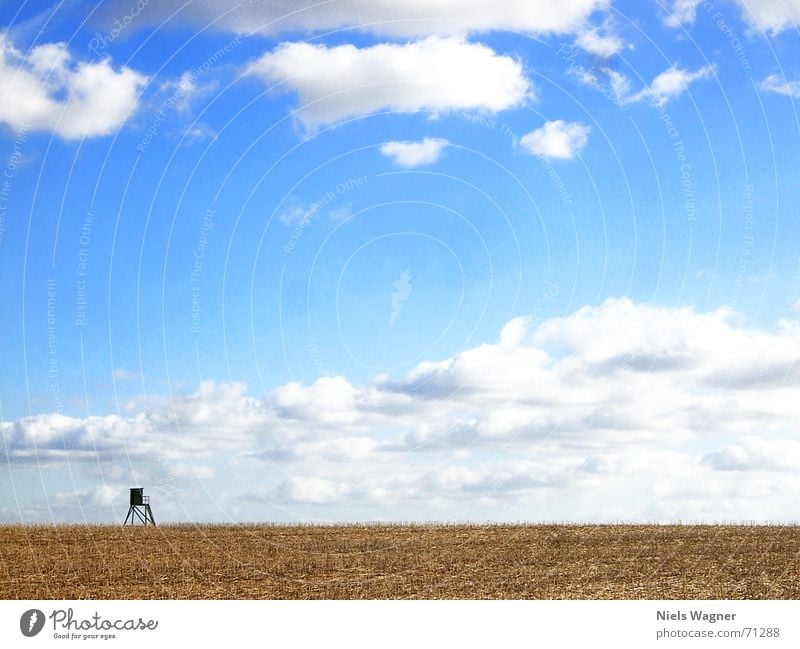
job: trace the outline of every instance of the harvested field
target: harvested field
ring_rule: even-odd
[[[498,525],[394,526],[182,526],[128,528],[103,526],[0,526],[0,595],[4,599],[116,599],[139,598],[310,599],[460,598],[589,599],[800,599],[800,528],[779,526]]]

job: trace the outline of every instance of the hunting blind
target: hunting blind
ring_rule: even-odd
[[[137,519],[145,526],[149,524],[156,525],[149,501],[149,496],[143,496],[143,488],[130,488],[130,506],[125,521],[122,525],[127,525],[129,520],[132,526],[136,524]]]

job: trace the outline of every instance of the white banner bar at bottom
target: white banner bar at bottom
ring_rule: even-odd
[[[800,647],[800,601],[205,601],[0,601],[0,647],[134,647],[150,649],[188,646],[349,648],[388,648],[557,647],[561,646],[592,647]]]

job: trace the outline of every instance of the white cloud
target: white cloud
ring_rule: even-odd
[[[261,33],[270,35],[301,31],[308,32],[337,30],[347,28],[378,35],[403,38],[414,38],[436,35],[448,36],[502,30],[535,34],[571,32],[582,27],[594,12],[608,7],[611,0],[563,0],[555,4],[552,0],[440,0],[430,1],[388,0],[343,0],[321,3],[316,0],[283,0],[247,2],[234,7],[224,0],[211,0],[186,6],[182,0],[161,0],[148,6],[147,15],[152,23],[160,23],[178,10],[184,19],[197,23],[244,34]],[[107,9],[111,16],[127,11],[124,0],[118,0]]]
[[[96,488],[92,497],[92,501],[99,506],[112,506],[114,503],[119,501],[119,497],[125,492],[121,488],[111,485],[105,484],[99,486]]]
[[[409,168],[436,163],[439,158],[444,147],[450,143],[446,140],[441,138],[433,138],[427,137],[419,141],[389,141],[380,146],[380,154],[392,159],[398,166]]]
[[[627,104],[634,103],[644,100],[650,101],[657,106],[662,106],[686,92],[691,84],[696,81],[714,76],[716,72],[716,66],[712,64],[693,71],[684,70],[674,65],[656,76],[649,85],[634,94],[619,95],[620,102]],[[626,91],[629,86],[629,82],[625,76],[617,72],[612,79],[612,87],[616,86],[618,93]]]
[[[284,225],[305,227],[312,221],[323,213],[324,208],[334,200],[334,193],[329,193],[320,200],[309,204],[294,197],[289,198],[277,213],[278,220]],[[353,204],[348,202],[328,210],[326,214],[329,220],[336,223],[342,223],[350,219],[353,215]]]
[[[800,440],[772,439],[763,439],[746,435],[739,443],[721,450],[709,453],[703,458],[704,462],[719,470],[726,471],[744,471],[797,472],[800,465]]]
[[[669,15],[665,16],[664,23],[670,27],[679,27],[683,25],[689,25],[694,23],[696,16],[697,7],[703,0],[674,0]]]
[[[787,29],[796,29],[800,23],[800,0],[733,0],[732,4],[738,5],[742,19],[752,29],[773,34],[777,34]],[[665,17],[664,23],[671,27],[677,27],[694,24],[696,17],[697,8],[702,4],[701,0],[673,0],[669,15]]]
[[[617,101],[624,101],[624,98],[630,93],[630,81],[625,74],[606,67],[605,71],[609,79],[611,90]]]
[[[123,501],[126,494],[125,487],[107,484],[100,484],[89,490],[83,491],[77,490],[70,492],[59,492],[55,494],[55,499],[59,507],[68,507],[72,504],[77,503],[84,510],[96,508],[106,508],[111,507]]]
[[[800,22],[800,0],[735,0],[741,8],[742,18],[748,23],[751,28],[775,34],[787,29],[797,29]]]
[[[320,504],[329,504],[337,501],[346,496],[348,492],[347,486],[343,484],[338,484],[330,480],[313,476],[307,477],[293,477],[281,485],[278,495],[281,499],[297,503]]]
[[[415,113],[421,111],[441,112],[459,109],[495,112],[521,104],[531,92],[531,85],[523,74],[522,64],[510,57],[499,55],[486,46],[454,38],[444,39],[432,37],[422,41],[403,44],[383,44],[362,48],[351,45],[328,46],[308,43],[284,43],[252,63],[248,72],[271,84],[279,84],[297,93],[300,104],[295,114],[305,126],[313,128],[385,110]]]
[[[795,98],[800,97],[800,81],[788,81],[787,79],[776,74],[773,74],[766,77],[760,84],[760,88],[765,91],[779,94]]]
[[[619,104],[624,106],[629,99],[631,85],[630,80],[625,74],[609,67],[603,67],[598,70],[572,67],[567,71],[573,76],[582,84],[593,88],[602,93],[610,99]]]
[[[328,218],[335,223],[343,223],[349,220],[353,215],[353,203],[347,203],[332,209],[328,212]]]
[[[290,199],[287,204],[278,214],[278,220],[285,225],[289,225],[306,224],[317,215],[320,207],[315,204],[308,206],[296,199]]]
[[[213,479],[216,474],[215,470],[211,467],[201,464],[180,463],[170,466],[170,472],[173,477],[184,479],[207,480]]]
[[[17,129],[26,128],[37,131],[51,131],[66,139],[77,139],[111,134],[119,128],[138,106],[140,92],[148,78],[125,66],[118,71],[113,68],[108,58],[98,62],[76,62],[64,42],[40,45],[34,48],[25,56],[4,37],[0,38],[0,122]]]
[[[182,135],[186,143],[193,143],[202,142],[215,139],[217,135],[216,131],[207,125],[196,121],[183,128]]]
[[[620,52],[623,48],[625,44],[621,38],[613,34],[608,34],[602,35],[595,29],[589,29],[580,32],[574,44],[592,55],[603,58],[608,58]]]
[[[12,422],[0,422],[0,432],[5,438],[8,460],[16,462],[49,462],[63,459],[113,461],[122,457],[168,461],[178,458],[213,456],[215,448],[238,449],[248,448],[253,442],[253,427],[264,424],[267,416],[261,402],[245,395],[245,385],[237,383],[222,384],[206,381],[201,384],[196,392],[186,395],[175,395],[168,399],[132,400],[126,408],[136,413],[130,416],[113,415],[78,418],[55,413],[35,415]],[[183,436],[181,431],[189,431],[191,435]]]
[[[587,143],[591,127],[578,123],[569,123],[562,120],[547,121],[542,127],[528,133],[521,138],[520,144],[524,150],[539,157],[561,159],[573,159],[575,155],[581,151]]]
[[[674,65],[656,76],[649,85],[635,93],[631,93],[631,83],[629,78],[623,73],[608,67],[603,68],[599,71],[606,76],[608,83],[607,88],[600,80],[597,74],[586,71],[572,72],[581,83],[605,93],[616,102],[623,106],[646,100],[659,107],[666,105],[669,101],[678,97],[688,90],[690,85],[696,81],[715,76],[717,70],[716,65],[711,64],[694,71],[685,70]]]
[[[192,105],[200,99],[214,91],[218,86],[217,81],[199,82],[198,75],[195,71],[185,71],[179,78],[166,81],[161,84],[160,90],[162,94],[167,96],[170,104],[180,113],[188,114],[191,110]]]
[[[135,373],[128,370],[124,368],[117,368],[112,372],[112,376],[114,380],[118,381],[129,382],[136,381],[138,377]]]
[[[699,314],[691,309],[637,304],[623,297],[539,323],[530,318],[515,318],[504,327],[497,341],[471,348],[443,360],[423,362],[398,380],[383,376],[361,387],[340,376],[285,384],[256,399],[242,385],[205,382],[194,393],[130,404],[132,415],[79,418],[47,413],[0,424],[1,448],[11,466],[39,461],[42,472],[69,459],[74,472],[100,464],[110,477],[116,469],[155,462],[160,468],[145,473],[187,480],[215,477],[217,485],[245,480],[265,500],[308,514],[328,506],[331,518],[349,518],[356,507],[367,519],[394,514],[410,518],[500,518],[687,520],[791,518],[790,502],[800,483],[800,322],[783,320],[771,331],[743,327],[729,308]],[[227,479],[217,465],[222,458],[236,466],[236,475]],[[219,503],[234,495],[221,493]]]

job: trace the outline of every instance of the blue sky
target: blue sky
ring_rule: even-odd
[[[119,2],[2,7],[0,237],[0,297],[5,323],[0,341],[1,489],[13,495],[0,508],[3,521],[116,521],[123,515],[127,486],[146,486],[163,520],[796,520],[787,496],[797,488],[800,272],[796,243],[800,138],[797,2],[726,0],[634,3],[598,0],[471,2],[253,2],[231,10],[227,3]]]

